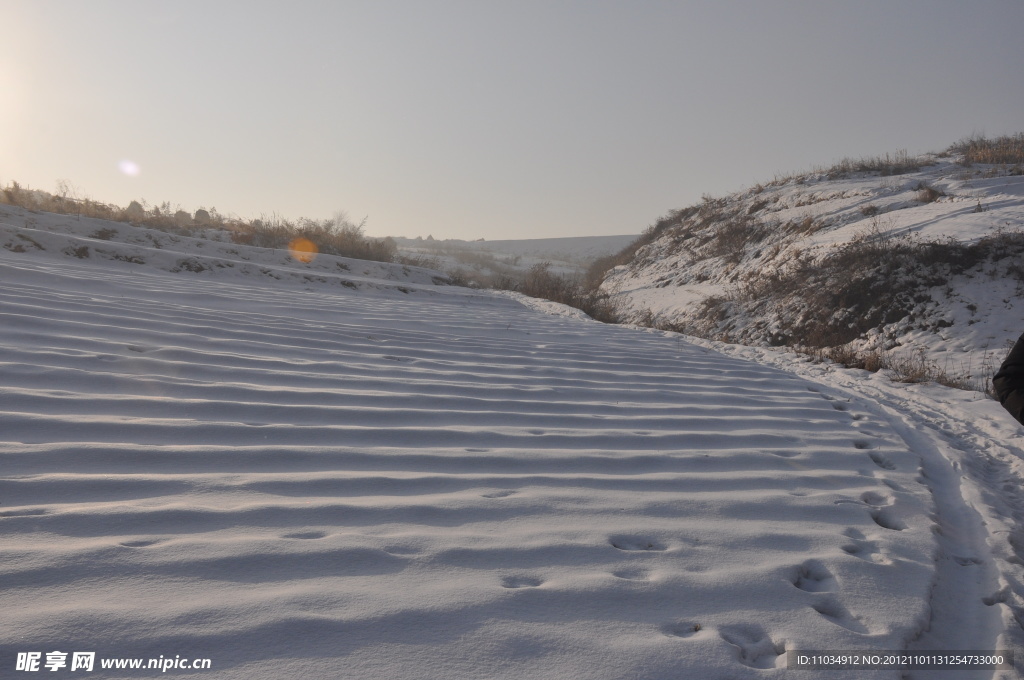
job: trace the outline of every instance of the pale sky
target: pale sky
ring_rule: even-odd
[[[93,199],[125,205],[135,198],[256,218],[263,214],[323,218],[343,209],[372,235],[505,239],[638,233],[670,209],[848,157],[937,151],[974,132],[993,136],[1024,131],[1024,3],[1020,0],[678,0],[674,1],[532,0],[277,1],[241,0],[0,0],[0,180],[52,191],[62,179]]]

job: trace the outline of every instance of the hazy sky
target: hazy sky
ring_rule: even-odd
[[[602,1],[518,0],[301,1],[0,0],[0,180],[52,191],[62,178],[93,199],[125,205],[133,199],[209,208],[250,218],[275,212],[288,217],[328,217],[340,209],[367,222],[368,234],[490,239],[639,233],[662,213],[787,173],[839,160],[907,149],[912,153],[939,150],[972,133],[995,135],[1024,131],[1024,2],[1017,0]]]

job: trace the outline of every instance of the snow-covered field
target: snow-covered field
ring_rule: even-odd
[[[4,677],[15,676],[17,653],[97,652],[96,668],[46,676],[156,677],[161,671],[104,671],[100,658],[210,658],[211,671],[170,670],[167,676],[234,678],[404,678],[713,679],[817,677],[819,672],[787,669],[790,654],[818,650],[1014,650],[1024,662],[1024,436],[1000,406],[976,393],[886,383],[877,375],[805,363],[793,355],[689,340],[676,334],[596,323],[554,303],[442,285],[426,270],[321,257],[311,264],[286,261],[283,254],[111,225],[113,235],[75,218],[7,211],[1,226],[0,275],[0,659]],[[1018,670],[932,671],[820,671],[827,678],[1017,678]]]

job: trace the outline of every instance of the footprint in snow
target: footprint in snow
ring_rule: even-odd
[[[397,556],[406,555],[414,555],[421,552],[419,548],[412,546],[395,545],[393,546],[384,546],[383,551],[389,554]]]
[[[781,656],[785,654],[785,643],[774,643],[761,626],[749,623],[724,626],[720,629],[719,634],[722,639],[737,649],[738,660],[749,667],[765,669],[778,667]]]
[[[989,596],[982,598],[983,604],[987,606],[993,606],[997,604],[1006,603],[1009,601],[1009,586],[1005,586],[1005,587]]]
[[[868,454],[871,459],[879,468],[892,471],[896,470],[896,466],[889,458],[882,454],[876,452],[872,452]]]
[[[282,538],[299,539],[319,539],[328,536],[324,531],[306,531],[304,532],[296,532],[282,535]]]
[[[642,568],[625,568],[612,572],[612,575],[623,580],[640,581],[645,581],[650,580],[650,571]]]
[[[31,508],[27,509],[18,509],[14,510],[0,511],[0,517],[17,517],[40,516],[48,513],[47,509],[39,508]]]
[[[857,617],[853,615],[833,596],[824,596],[811,606],[813,610],[832,623],[846,629],[857,633],[866,634],[870,632],[868,628]]]
[[[895,531],[901,531],[907,528],[899,519],[892,515],[890,508],[876,508],[871,511],[870,515],[873,521],[879,526],[883,528]]]
[[[891,480],[883,479],[882,482],[891,489],[895,491],[904,491],[904,488],[898,483]]]
[[[663,551],[668,550],[666,546],[657,540],[644,537],[628,536],[614,536],[609,539],[609,543],[617,549],[624,551]]]
[[[806,592],[814,592],[814,593],[835,591],[837,587],[836,581],[831,573],[826,567],[816,560],[807,560],[796,568],[792,574],[790,579],[795,587]]]
[[[661,630],[664,635],[668,637],[681,638],[688,638],[700,634],[704,629],[700,624],[694,621],[678,621],[662,625]]]
[[[892,496],[872,491],[867,491],[862,494],[860,498],[867,505],[875,507],[882,507],[891,505],[895,502]]]
[[[543,580],[537,578],[526,576],[510,576],[502,578],[502,587],[509,589],[527,588],[538,587],[543,584]]]
[[[862,560],[882,565],[891,564],[891,561],[887,558],[878,550],[876,542],[868,540],[862,532],[850,526],[842,533],[852,541],[840,547],[845,553]]]
[[[507,489],[505,490],[500,490],[492,492],[481,494],[482,498],[491,498],[491,499],[508,497],[517,493],[517,490]]]

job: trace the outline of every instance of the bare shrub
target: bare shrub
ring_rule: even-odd
[[[766,235],[763,225],[758,221],[745,215],[741,217],[724,216],[713,232],[711,239],[707,244],[705,254],[710,257],[724,257],[728,262],[737,263],[742,259],[745,247],[750,243],[756,243],[762,241]]]
[[[762,199],[752,203],[747,210],[747,214],[751,215],[762,210],[768,206],[772,202],[768,199]]]
[[[494,282],[493,286],[501,289],[517,291],[529,296],[554,301],[574,307],[586,313],[593,319],[607,323],[618,323],[619,316],[608,295],[600,292],[596,287],[585,286],[581,277],[565,276],[552,272],[550,263],[542,263],[532,267],[522,277],[517,279],[506,277]]]
[[[917,188],[917,200],[922,203],[928,203],[935,202],[939,198],[945,195],[943,192],[923,183],[920,183]]]
[[[93,238],[100,240],[109,240],[115,236],[119,233],[114,229],[108,228],[102,228],[89,235]]]
[[[431,256],[418,254],[413,255],[401,255],[397,257],[396,261],[404,265],[420,267],[428,269],[439,270],[443,267],[440,258]]]
[[[890,354],[884,366],[889,370],[893,381],[906,383],[919,383],[931,381],[931,377],[937,373],[937,368],[926,359],[922,351],[909,356],[894,357]]]
[[[885,354],[879,350],[863,351],[858,351],[846,344],[832,347],[819,347],[811,350],[810,354],[819,360],[827,359],[848,368],[855,368],[873,372],[877,372],[885,366],[886,360]]]
[[[798,220],[788,222],[785,226],[787,232],[794,234],[807,235],[811,235],[822,229],[825,224],[820,221],[816,221],[811,215],[806,215]]]

